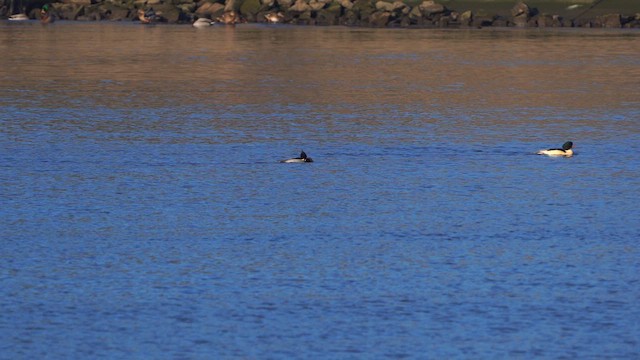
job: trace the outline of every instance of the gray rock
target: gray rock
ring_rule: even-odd
[[[377,10],[386,11],[390,12],[394,10],[394,4],[389,2],[383,1],[379,1],[375,3],[375,6]]]
[[[379,11],[371,14],[370,13],[369,20],[369,25],[373,27],[386,27],[389,21],[389,19],[391,15],[391,13],[387,11]]]
[[[603,15],[601,18],[602,27],[607,28],[621,28],[622,26],[622,18],[620,14],[609,14],[607,15]]]
[[[511,8],[511,13],[512,17],[525,16],[528,18],[531,16],[531,10],[529,6],[525,3],[521,1],[517,3],[516,3],[512,9]]]
[[[461,25],[465,26],[469,26],[472,24],[473,20],[473,14],[471,10],[468,10],[460,14],[459,20]]]
[[[210,18],[214,18],[221,15],[224,11],[225,6],[219,3],[212,3],[206,2],[195,10],[195,14],[200,17],[208,16]]]
[[[289,8],[289,11],[300,13],[303,13],[311,10],[311,7],[303,0],[297,0],[294,5]]]
[[[420,10],[424,15],[429,16],[433,14],[439,14],[444,12],[447,10],[445,6],[439,4],[432,0],[427,0],[429,1],[424,1],[418,6]]]

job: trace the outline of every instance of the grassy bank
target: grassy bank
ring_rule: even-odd
[[[510,10],[517,2],[517,0],[435,0],[440,3],[453,10],[460,11],[472,10],[475,14],[482,16],[499,15],[509,15]],[[594,1],[588,0],[523,0],[532,8],[536,8],[542,13],[560,15],[566,18],[573,18],[579,15],[589,8]],[[586,17],[592,17],[605,14],[618,13],[626,15],[632,15],[640,12],[640,1],[636,0],[604,0],[583,15]],[[421,4],[422,0],[411,0],[416,2]]]

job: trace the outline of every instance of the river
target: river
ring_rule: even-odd
[[[640,31],[628,30],[564,29],[500,29],[424,30],[246,25],[197,29],[188,26],[61,22],[52,24],[0,22],[0,359],[167,358],[177,359],[494,358],[636,359],[640,357],[640,256],[637,243],[640,238]],[[574,141],[574,157],[556,158],[534,155],[538,149],[561,146],[567,140]],[[297,156],[303,149],[315,162],[285,165],[278,160]]]

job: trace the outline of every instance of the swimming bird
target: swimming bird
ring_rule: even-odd
[[[279,161],[282,163],[298,163],[313,162],[313,161],[309,156],[308,158],[307,154],[303,151],[302,150],[299,157],[283,160]]]
[[[43,24],[53,23],[55,21],[55,17],[53,13],[48,4],[45,4],[41,10],[40,15],[40,22]]]
[[[9,16],[8,20],[11,21],[25,21],[29,20],[29,18],[26,14],[22,14],[16,14]]]
[[[195,27],[199,28],[204,27],[208,27],[214,24],[214,21],[211,20],[206,18],[198,18],[192,25]]]
[[[538,151],[537,154],[540,155],[544,155],[553,156],[555,157],[560,156],[571,157],[573,154],[573,149],[572,151],[573,143],[570,141],[568,141],[563,144],[561,149],[555,148],[543,150]]]

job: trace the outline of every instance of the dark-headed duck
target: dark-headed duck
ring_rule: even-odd
[[[309,157],[307,155],[304,151],[301,151],[300,156],[295,158],[292,158],[279,161],[282,163],[298,163],[313,162],[313,160]]]
[[[543,150],[538,151],[537,154],[541,155],[545,155],[557,157],[560,156],[571,157],[573,154],[573,149],[572,151],[573,143],[570,141],[568,141],[563,144],[561,149],[556,148]]]

